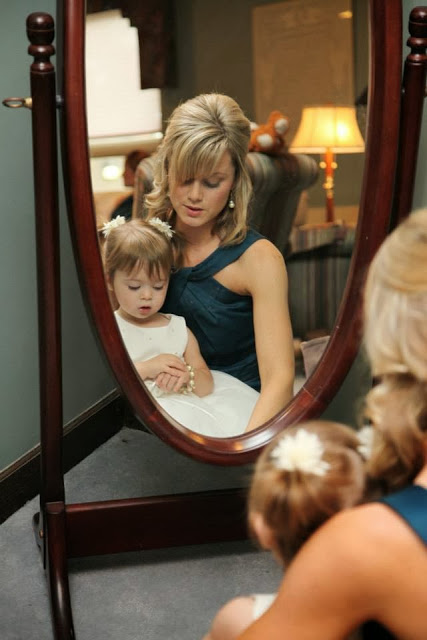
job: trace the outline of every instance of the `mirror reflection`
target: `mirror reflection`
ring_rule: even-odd
[[[309,103],[348,101],[349,90],[354,104],[360,88],[366,87],[367,46],[367,23],[365,3],[360,3],[355,16],[341,16],[350,3],[346,1],[329,3],[351,55],[351,84],[340,91],[338,84],[349,69],[344,65],[334,72],[332,87],[327,87],[327,72],[322,86],[310,84],[310,74],[304,69],[310,97],[300,85],[290,93],[292,100],[283,95],[283,86],[296,86],[291,77],[275,84],[273,75],[279,67],[282,78],[283,54],[290,55],[292,46],[285,52],[276,46],[277,59],[272,58],[271,51],[259,51],[266,33],[257,33],[261,12],[274,5],[276,9],[309,9],[313,28],[320,15],[316,10],[322,3],[305,0],[269,4],[239,1],[239,22],[249,26],[245,33],[234,34],[236,49],[248,53],[244,62],[238,59],[219,64],[227,49],[227,37],[209,47],[200,50],[200,29],[205,33],[217,10],[212,2],[179,3],[174,12],[174,32],[177,66],[174,84],[145,90],[159,92],[162,112],[157,128],[155,119],[139,134],[120,131],[120,136],[90,136],[92,176],[98,228],[118,216],[141,219],[147,215],[147,195],[152,189],[157,147],[166,130],[160,123],[171,115],[175,103],[199,92],[217,90],[235,97],[252,123],[266,125],[271,112],[279,110],[285,121],[285,131],[281,134],[284,146],[277,155],[255,147],[243,161],[253,189],[253,197],[248,207],[249,226],[274,244],[286,261],[289,283],[289,305],[292,330],[288,330],[288,312],[279,307],[279,296],[275,297],[275,279],[270,272],[263,276],[262,290],[269,292],[261,321],[262,331],[257,336],[257,326],[251,310],[252,344],[251,363],[240,380],[246,392],[229,386],[229,400],[219,395],[222,388],[219,380],[215,379],[215,392],[205,394],[203,384],[197,394],[179,394],[174,406],[168,389],[155,390],[156,400],[177,420],[191,429],[194,415],[194,430],[211,435],[228,436],[258,426],[282,409],[316,365],[332,329],[347,275],[357,218],[363,154],[340,156],[335,179],[335,201],[334,220],[327,222],[322,170],[318,169],[319,149],[314,156],[290,150],[304,107]],[[191,244],[186,225],[179,227],[179,216],[168,214],[173,203],[171,197],[161,211],[148,206],[149,216],[166,220],[190,248],[181,255],[181,268],[171,276],[173,283],[217,252],[221,239],[214,235],[209,242]],[[194,312],[182,307],[180,288],[174,286],[166,301],[174,300],[172,308],[160,307],[161,312],[184,316],[198,343],[204,360],[215,378],[217,370],[209,350],[212,341],[221,346],[231,336],[223,315],[215,321],[220,327],[219,338],[204,326],[195,331],[192,325]],[[254,261],[239,281],[229,268],[240,264],[239,259],[230,265],[218,268],[211,278],[220,294],[234,294],[257,304],[249,285],[257,268]],[[180,176],[173,184],[178,192],[188,180],[203,187],[215,176],[215,162],[222,160],[218,154],[205,166],[193,167],[193,175]],[[274,354],[261,364],[264,375],[263,387],[265,402],[257,402],[261,383],[250,372],[255,364],[260,364],[260,349]],[[219,419],[224,423],[224,406],[241,420],[228,419],[229,433],[211,430],[209,426]],[[247,351],[248,343],[237,325],[233,350]],[[100,173],[108,174],[108,167],[116,167],[116,178],[107,182]],[[292,391],[289,376],[295,356],[296,372]],[[158,119],[158,104],[150,92],[148,98]],[[270,94],[263,100],[263,88],[269,77]],[[266,374],[272,380],[281,378],[280,384],[266,385]],[[360,126],[363,134],[363,104],[358,113]],[[116,296],[112,296],[114,313],[120,313]],[[226,365],[223,372],[240,381]],[[286,67],[294,70],[295,64],[286,57]],[[209,309],[209,304],[196,299],[200,307]],[[108,275],[108,285],[113,294],[113,279]],[[136,360],[120,327],[132,359]],[[227,182],[227,198],[234,197]],[[89,18],[113,13],[91,13]],[[306,64],[299,56],[299,69]],[[242,65],[247,68],[242,83]],[[326,51],[325,65],[332,56]],[[250,422],[254,405],[256,418]],[[241,396],[242,403],[230,400]],[[232,156],[231,165],[235,171],[235,160]],[[280,298],[287,290],[283,285]],[[108,68],[103,71],[108,79]]]
[[[165,305],[174,259],[171,240],[173,231],[170,225],[156,217],[147,222],[136,220],[126,222],[124,217],[118,217],[104,227],[105,240],[104,253],[108,287],[117,302],[115,316],[124,342],[140,376],[158,403],[176,420],[198,433],[220,437],[229,437],[244,432],[260,394],[237,378],[220,371],[210,370],[200,352],[199,344],[194,335],[187,327],[183,316],[161,312]]]

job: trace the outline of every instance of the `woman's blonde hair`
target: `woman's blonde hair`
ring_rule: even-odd
[[[146,197],[145,204],[149,218],[156,216],[174,225],[175,215],[168,195],[170,172],[173,168],[174,178],[180,183],[199,175],[207,175],[212,174],[226,151],[230,154],[235,172],[235,178],[232,191],[235,207],[231,208],[227,205],[217,218],[213,232],[219,236],[222,245],[228,245],[240,242],[245,236],[247,229],[247,210],[252,190],[251,182],[246,167],[246,163],[250,134],[250,123],[237,103],[226,95],[212,93],[200,95],[181,104],[172,113],[162,142],[156,153],[153,190]]]
[[[366,395],[364,415],[374,426],[374,433],[372,453],[367,462],[366,468],[370,484],[385,494],[404,487],[411,483],[424,466],[427,449],[426,445],[427,421],[427,381],[418,381],[411,374],[386,374],[375,387]]]
[[[414,212],[387,237],[374,258],[369,269],[364,296],[364,342],[374,375],[381,375],[391,373],[409,372],[419,379],[427,380],[427,208]]]
[[[147,270],[150,277],[154,274],[158,276],[169,277],[173,263],[173,251],[170,239],[156,227],[138,218],[125,223],[110,230],[103,247],[105,273],[112,281],[115,271],[120,270],[130,275],[134,269],[143,268]]]
[[[364,304],[364,342],[374,375],[378,377],[378,384],[368,393],[365,404],[365,415],[376,429],[374,452],[368,466],[369,475],[381,483],[385,491],[397,489],[412,481],[425,463],[427,404],[427,209],[421,209],[414,212],[390,234],[378,251],[370,267],[365,289]]]
[[[273,533],[283,564],[288,564],[303,544],[317,528],[337,512],[361,502],[365,494],[365,482],[364,461],[358,450],[360,443],[357,433],[351,428],[341,424],[327,421],[311,421],[288,428],[263,451],[256,464],[249,495],[249,525],[252,514],[259,513]],[[299,470],[286,470],[278,467],[273,452],[283,438],[296,435],[301,429],[317,435],[323,447],[322,460],[330,465],[324,476]]]

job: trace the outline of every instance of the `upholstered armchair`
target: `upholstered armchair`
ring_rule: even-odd
[[[250,152],[247,157],[247,167],[253,186],[253,196],[250,206],[248,218],[249,225],[272,241],[285,256],[288,252],[290,232],[294,221],[301,193],[315,182],[318,176],[318,165],[314,159],[306,155],[286,153],[280,156],[270,156],[262,153]],[[152,187],[155,155],[141,161],[136,170],[133,217],[143,216],[144,204],[144,194],[148,193]]]

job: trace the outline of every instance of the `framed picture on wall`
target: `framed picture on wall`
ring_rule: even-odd
[[[303,106],[328,103],[343,104],[354,104],[354,74],[352,0],[290,0],[282,2],[263,5],[252,8],[253,65],[254,73],[254,98],[256,122],[264,122],[272,110],[278,109],[290,118],[290,138],[294,135],[298,127]]]

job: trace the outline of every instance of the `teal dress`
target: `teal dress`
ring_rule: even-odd
[[[260,390],[260,379],[255,348],[255,339],[253,321],[253,305],[251,296],[239,295],[228,289],[214,279],[214,275],[230,264],[236,261],[252,244],[263,237],[255,231],[249,230],[245,238],[240,244],[218,248],[202,262],[193,267],[184,267],[172,274],[166,298],[162,311],[183,316],[188,326],[198,341],[201,352],[210,369],[222,371],[239,379],[258,391]]]
[[[427,489],[417,485],[411,485],[378,501],[387,505],[396,512],[421,539],[427,546]],[[362,634],[363,640],[394,640],[396,637],[376,621],[370,621],[362,626]]]

